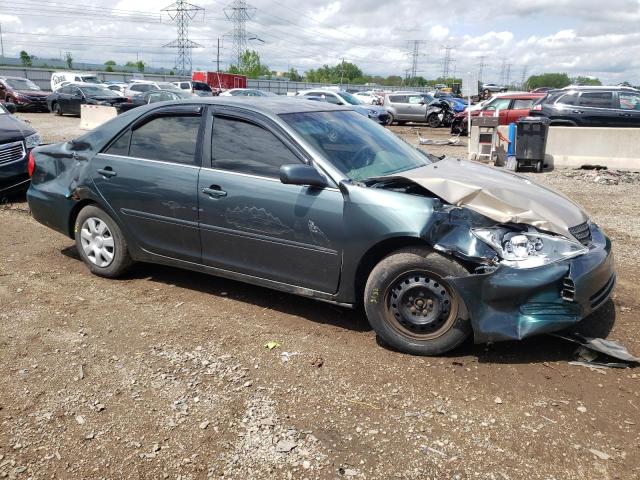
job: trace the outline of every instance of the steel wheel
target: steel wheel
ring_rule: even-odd
[[[456,320],[457,310],[457,301],[455,295],[440,277],[432,273],[424,271],[406,273],[396,278],[387,290],[385,301],[387,321],[396,332],[406,337],[417,340],[430,340],[439,337],[448,331]]]
[[[89,260],[94,264],[102,268],[108,267],[113,261],[115,253],[115,244],[113,236],[106,223],[100,219],[95,217],[88,217],[81,226],[81,233],[80,237],[83,250]]]

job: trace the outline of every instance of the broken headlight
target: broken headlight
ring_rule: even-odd
[[[524,269],[533,268],[568,259],[585,253],[589,250],[581,244],[563,237],[533,232],[520,232],[498,227],[498,228],[475,229],[471,230],[475,236],[493,248],[503,261],[499,262],[510,267]]]

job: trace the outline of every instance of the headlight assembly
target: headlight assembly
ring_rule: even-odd
[[[41,144],[41,138],[39,134],[36,133],[26,137],[25,140],[26,147],[29,149],[34,148]]]
[[[562,237],[549,235],[536,232],[517,232],[498,227],[498,228],[475,229],[471,230],[475,236],[493,248],[503,260],[499,263],[515,268],[525,269],[538,267],[578,256],[588,252],[588,248],[577,242]]]

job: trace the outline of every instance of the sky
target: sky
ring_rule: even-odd
[[[391,74],[402,75],[411,65],[412,41],[419,40],[417,73],[427,79],[442,75],[445,46],[451,47],[450,72],[478,74],[480,63],[485,63],[481,79],[486,82],[502,82],[508,71],[510,81],[518,83],[522,77],[547,72],[566,72],[571,76],[594,76],[609,84],[625,81],[640,85],[640,0],[512,0],[508,2],[493,0],[351,0],[333,1],[311,0],[251,0],[250,20],[246,22],[247,35],[261,40],[249,40],[249,47],[259,52],[263,62],[274,70],[282,71],[294,66],[300,73],[326,64],[334,65],[343,58],[358,65],[366,73],[386,76]],[[121,64],[138,59],[152,66],[171,68],[175,61],[175,50],[162,47],[176,38],[177,30],[169,15],[160,10],[172,2],[159,0],[65,0],[58,2],[39,0],[0,0],[0,22],[5,56],[17,56],[21,49],[41,58],[57,58],[69,50],[76,61],[99,63],[112,59]],[[192,51],[194,68],[215,70],[217,38],[221,40],[221,64],[226,68],[233,60],[233,24],[225,17],[225,8],[231,0],[191,0],[205,9],[189,25],[189,38],[203,46]]]

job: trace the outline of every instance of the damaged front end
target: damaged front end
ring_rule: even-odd
[[[476,343],[523,339],[530,336],[562,330],[582,320],[608,300],[614,288],[616,279],[610,241],[577,205],[556,192],[537,185],[522,177],[505,173],[482,165],[451,159],[446,159],[431,165],[383,179],[371,186],[433,197],[443,203],[433,212],[421,236],[432,248],[461,261],[471,273],[467,276],[445,279],[460,293],[471,319]]]

